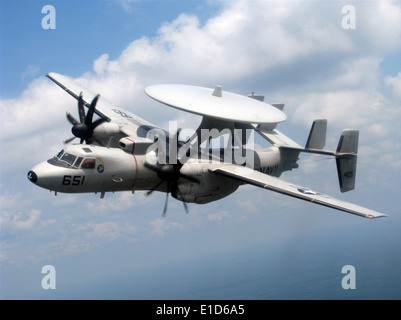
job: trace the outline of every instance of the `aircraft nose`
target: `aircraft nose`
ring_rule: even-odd
[[[34,171],[30,170],[27,175],[28,179],[33,183],[36,183],[38,179],[37,175]]]

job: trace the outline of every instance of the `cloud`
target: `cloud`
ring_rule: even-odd
[[[34,77],[38,76],[40,69],[38,66],[35,66],[31,64],[26,68],[26,71],[22,74],[21,79],[22,82],[24,82],[28,79],[30,80]]]
[[[184,226],[180,223],[176,222],[170,222],[165,219],[162,219],[158,218],[149,222],[149,223],[151,227],[150,235],[155,234],[161,237],[163,237],[164,236],[166,231],[179,230],[183,230]]]
[[[88,226],[93,230],[96,235],[101,236],[105,236],[105,235],[109,236],[118,235],[119,225],[113,222],[103,222],[101,223],[88,223]]]
[[[368,132],[369,136],[390,139],[392,130],[398,125],[399,105],[393,100],[400,98],[400,74],[382,79],[380,66],[387,52],[392,52],[401,46],[400,5],[394,1],[356,2],[357,30],[344,30],[341,25],[342,13],[342,4],[337,2],[295,1],[253,1],[251,6],[247,0],[222,2],[220,12],[202,23],[196,15],[181,14],[172,21],[163,23],[153,38],[144,36],[129,43],[119,56],[112,60],[110,53],[103,53],[93,61],[93,70],[82,70],[83,74],[75,80],[114,103],[122,105],[145,119],[163,126],[168,120],[179,119],[182,128],[195,126],[200,122],[182,112],[157,104],[143,93],[143,89],[150,84],[168,82],[212,86],[218,83],[230,90],[245,94],[258,89],[270,99],[277,98],[286,104],[289,122],[307,127],[316,118],[327,118],[331,128],[338,130],[343,127],[357,127]],[[17,170],[18,165],[29,153],[32,165],[56,153],[60,147],[62,140],[69,137],[71,125],[65,120],[64,109],[76,114],[76,101],[43,76],[31,82],[19,98],[1,100],[0,123],[2,150],[1,161],[8,167]],[[113,208],[127,208],[129,200],[121,203],[115,200]],[[128,8],[132,6],[131,1],[120,1],[120,5]],[[101,210],[111,209],[110,205],[101,203]],[[382,83],[389,91],[383,90]],[[22,145],[25,152],[20,152]]]
[[[227,210],[221,210],[217,212],[212,214],[208,215],[208,219],[211,221],[220,221],[229,216],[229,214]]]
[[[193,15],[181,14],[175,20],[162,24],[155,38],[144,37],[130,42],[116,59],[111,59],[108,53],[101,54],[93,63],[93,70],[85,72],[76,80],[117,104],[122,104],[142,116],[148,113],[149,106],[157,106],[143,94],[144,87],[150,84],[165,82],[195,84],[213,86],[218,83],[243,90],[253,85],[268,90],[270,86],[279,94],[284,93],[287,101],[297,101],[303,111],[316,114],[316,104],[312,103],[311,108],[305,108],[308,102],[322,103],[329,98],[337,102],[344,111],[344,106],[360,99],[378,102],[374,92],[378,82],[379,65],[384,53],[399,46],[401,34],[399,26],[401,7],[392,1],[366,2],[357,6],[358,24],[356,30],[344,30],[341,25],[341,4],[335,2],[293,1],[253,1],[251,6],[248,1],[232,1],[222,3],[224,9],[201,25],[199,18]],[[2,137],[7,138],[40,132],[55,127],[55,118],[58,125],[65,124],[64,116],[59,110],[75,109],[74,100],[43,77],[33,82],[20,98],[2,101]],[[159,105],[160,113],[149,120],[159,122],[169,115],[177,117],[179,113]],[[324,112],[327,106],[330,115],[334,104],[326,103],[319,108]],[[132,1],[119,1],[122,6],[129,7]],[[299,98],[300,91],[309,95]],[[386,21],[378,28],[377,21]],[[390,30],[391,36],[382,36]],[[356,111],[363,110],[359,103]],[[375,20],[370,18],[374,11]],[[288,92],[289,85],[294,93]],[[341,112],[336,119],[342,118]]]
[[[302,122],[306,125],[311,124],[313,120],[322,118],[329,119],[330,123],[339,124],[346,127],[353,126],[359,127],[367,125],[380,120],[383,115],[383,99],[380,93],[374,92],[368,92],[364,90],[351,90],[345,89],[336,91],[329,91],[321,93],[311,93],[302,97],[302,103],[299,104],[293,116],[295,121]]]
[[[11,229],[18,230],[26,229],[30,229],[34,227],[39,218],[41,214],[41,210],[33,209],[28,212],[24,213],[19,212],[12,214],[5,214],[5,215],[1,217],[1,222],[2,226],[5,226]]]
[[[359,21],[357,24],[358,35],[362,41],[366,41],[369,47],[362,48],[372,52],[379,53],[390,52],[396,49],[400,50],[401,38],[401,27],[394,22],[401,20],[401,5],[399,1],[393,0],[389,0],[387,1],[376,1],[370,5],[366,5],[362,2],[356,6],[356,14]],[[358,45],[362,45],[361,44],[358,40]]]
[[[401,48],[401,5],[395,1],[370,1],[356,2],[357,25],[355,30],[344,30],[341,25],[341,2],[329,1],[249,1],[221,1],[221,11],[203,22],[195,15],[181,14],[172,21],[162,24],[154,37],[145,36],[132,40],[118,56],[103,51],[93,58],[93,70],[85,70],[74,80],[116,104],[121,105],[149,121],[162,125],[169,120],[180,119],[180,127],[193,127],[196,120],[184,113],[161,105],[148,98],[142,90],[148,85],[159,83],[180,83],[212,87],[217,84],[223,85],[223,89],[245,94],[255,91],[266,95],[267,102],[285,102],[290,126],[308,128],[315,118],[328,118],[329,130],[337,132],[344,127],[356,127],[361,130],[360,155],[366,160],[365,167],[380,161],[380,166],[370,169],[380,177],[386,169],[399,170],[401,147],[395,134],[399,130],[401,87],[401,72],[394,76],[381,74],[381,64],[388,54]],[[68,110],[76,115],[76,101],[44,76],[33,81],[20,96],[0,101],[2,188],[20,189],[11,178],[21,175],[21,166],[31,166],[48,158],[62,148],[62,140],[69,137],[71,125],[66,121],[64,111]],[[68,219],[54,223],[54,218],[38,223],[44,214],[48,198],[36,198],[43,207],[29,207],[19,198],[20,203],[8,197],[6,202],[2,201],[2,224],[14,230],[22,230],[39,226],[64,224],[60,237],[52,242],[55,248],[63,248],[71,253],[91,247],[90,237],[106,240],[135,234],[136,226],[108,219],[105,214],[142,210],[153,201],[140,195],[128,193],[106,194],[105,200],[90,200],[83,196],[70,196],[51,202],[51,208],[78,207],[81,198],[80,209],[93,214],[103,214],[99,220],[84,218],[91,221],[72,226]],[[254,213],[265,201],[251,202],[245,200],[241,202],[225,202],[229,207],[201,219],[212,221],[228,220],[234,205]],[[150,235],[164,236],[169,231],[184,230],[185,224],[159,218],[145,223]],[[294,202],[284,202],[282,196],[271,193],[269,199],[273,211],[279,206],[294,206]],[[26,79],[38,72],[33,61],[26,71]],[[128,0],[119,2],[127,11],[132,10],[133,1]],[[26,197],[34,197],[38,194],[27,188]],[[87,232],[88,239],[78,235],[81,231]],[[7,203],[14,203],[12,216]]]
[[[389,76],[387,76],[384,80],[386,85],[392,90],[392,94],[399,100],[401,101],[401,72],[399,72],[395,77]]]
[[[115,222],[111,221],[107,221],[103,222],[97,222],[99,223],[91,222],[86,225],[92,230],[92,235],[88,236],[90,237],[94,236],[102,238],[106,238],[109,240],[114,240],[123,236],[127,235],[131,236],[137,232],[137,228],[133,226],[128,223],[123,224],[125,225],[120,225]]]
[[[0,225],[2,230],[1,234],[3,235],[29,229],[35,227],[40,219],[41,214],[41,210],[32,207],[30,199],[24,199],[23,195],[22,193],[14,194],[10,194],[3,192],[0,199],[1,208],[0,215]]]
[[[152,201],[150,197],[146,197],[142,192],[138,192],[134,194],[131,192],[119,192],[115,194],[110,193],[106,193],[104,199],[100,199],[100,194],[95,197],[91,197],[92,199],[86,201],[85,205],[86,209],[90,210],[94,212],[111,212],[126,211],[135,208],[135,210],[151,202]]]
[[[242,201],[238,200],[237,203],[239,207],[243,210],[248,213],[257,213],[259,212],[258,203],[250,199],[249,199]]]
[[[136,2],[138,2],[141,0],[114,0],[128,13],[132,13],[133,11],[132,4]]]
[[[21,96],[14,99],[9,99],[1,100],[1,141],[14,140],[23,137],[35,135],[44,131],[47,131],[64,124],[65,118],[64,112],[71,104],[72,100],[67,95],[59,96],[60,89],[50,85],[49,81],[45,77],[40,77],[30,83],[27,89],[23,92]]]
[[[195,15],[181,14],[172,21],[163,23],[153,38],[144,36],[129,43],[119,56],[113,59],[109,53],[103,53],[93,60],[93,70],[82,70],[82,75],[75,80],[92,91],[101,93],[101,97],[123,106],[142,117],[159,125],[167,124],[168,120],[180,119],[180,127],[195,127],[199,122],[198,116],[189,116],[185,113],[157,104],[143,93],[143,89],[150,84],[168,82],[212,86],[218,83],[229,90],[244,94],[257,90],[266,95],[268,100],[274,99],[285,103],[289,122],[307,128],[315,118],[328,118],[330,129],[338,131],[345,127],[357,127],[374,144],[377,139],[389,141],[393,140],[392,133],[398,126],[401,75],[381,77],[380,65],[388,52],[392,52],[401,46],[400,5],[394,1],[356,2],[357,25],[356,30],[344,30],[341,25],[342,13],[342,4],[337,2],[295,1],[253,1],[251,6],[247,0],[221,2],[221,10],[214,16],[203,22]],[[26,163],[26,154],[32,165],[54,155],[61,147],[61,141],[70,136],[70,125],[65,118],[64,111],[68,110],[76,115],[76,101],[44,76],[33,81],[18,98],[1,100],[0,117],[1,142],[2,150],[1,161],[8,169],[5,175],[20,169],[19,163]],[[101,210],[126,210],[135,205],[132,195],[125,194],[99,203],[85,202],[86,207]],[[121,6],[132,7],[132,1],[120,1]],[[378,140],[376,152],[380,153],[382,148]],[[394,159],[389,155],[384,159]]]

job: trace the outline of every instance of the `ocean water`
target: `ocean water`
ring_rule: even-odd
[[[79,254],[65,256],[54,262],[57,273],[57,290],[43,290],[40,283],[43,276],[40,272],[44,262],[33,264],[23,264],[21,269],[13,265],[2,265],[1,292],[4,299],[121,299],[146,300],[240,300],[303,299],[311,300],[330,299],[401,299],[401,260],[400,237],[397,225],[393,224],[392,232],[383,232],[374,224],[354,224],[345,231],[341,228],[309,230],[301,233],[291,233],[289,229],[281,230],[277,225],[273,226],[280,232],[267,236],[255,244],[240,244],[249,230],[244,230],[241,238],[239,229],[232,231],[232,236],[224,240],[218,232],[216,238],[207,239],[203,234],[191,238],[185,233],[177,233],[168,237],[157,239],[150,245],[145,242],[123,244],[116,242],[105,243],[96,250],[85,251]],[[342,268],[347,265],[354,265],[356,288],[345,290],[342,285],[343,278],[348,275],[342,273]]]
[[[295,253],[280,251],[280,248],[269,248],[263,245],[226,253],[221,253],[187,261],[168,264],[133,272],[128,272],[85,284],[81,290],[63,290],[62,298],[87,299],[95,299],[204,300],[259,300],[282,299],[309,299],[313,300],[328,299],[401,299],[401,260],[393,255],[371,256],[369,248],[355,256],[349,252],[342,253],[318,250],[318,245],[305,247],[298,243],[294,246],[299,250]],[[347,275],[342,273],[342,267],[350,262],[356,269],[356,288],[347,290],[342,287],[342,279]]]

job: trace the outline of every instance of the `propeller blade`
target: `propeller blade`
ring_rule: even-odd
[[[176,188],[177,192],[180,197],[182,202],[183,202],[184,208],[186,212],[187,215],[189,211],[188,208],[187,203],[183,200],[184,198],[178,186],[178,185],[177,183]]]
[[[101,145],[100,141],[93,137],[93,133],[95,128],[104,122],[109,120],[105,116],[102,117],[93,122],[93,115],[95,111],[97,102],[100,95],[96,95],[92,101],[89,107],[87,114],[85,114],[85,105],[87,105],[83,98],[82,91],[78,98],[78,104],[79,122],[67,111],[66,115],[68,120],[73,126],[71,130],[74,136],[80,139],[80,144],[83,144],[84,141],[86,144],[90,144],[94,141],[100,145]],[[64,141],[64,143],[69,143],[75,138],[71,138]]]
[[[177,158],[178,154],[178,139],[181,129],[182,128],[178,128],[171,141],[170,137],[168,140],[168,147],[169,151],[168,158],[168,164],[172,164],[175,166],[179,165],[180,164]],[[179,172],[180,166],[177,168]]]
[[[162,180],[150,190],[146,193],[147,196],[151,195],[164,181]]]
[[[168,148],[170,157],[168,157],[166,150],[161,146],[166,145],[162,143],[158,149],[157,160],[157,165],[148,164],[145,160],[144,166],[150,170],[154,171],[161,180],[157,185],[147,192],[147,196],[151,194],[164,182],[167,182],[166,198],[162,216],[165,217],[167,211],[169,194],[173,191],[174,193],[176,192],[183,204],[186,212],[188,215],[188,206],[184,199],[183,195],[178,186],[178,179],[181,177],[195,183],[201,183],[198,179],[180,172],[181,169],[187,159],[182,159],[183,161],[178,160],[178,140],[181,129],[179,128],[170,140],[168,137]],[[186,153],[186,158],[188,158],[190,154],[190,149],[188,149]],[[161,137],[155,136],[155,142]],[[165,163],[163,158],[167,158],[167,163]],[[174,161],[172,163],[168,161]]]
[[[183,148],[187,148],[186,153],[185,151],[185,156],[182,156],[178,159],[176,168],[177,167],[180,171],[182,167],[186,162],[187,162],[194,150],[199,154],[199,147],[196,145],[192,143],[196,138],[197,140],[197,133],[196,133],[191,137],[182,145],[180,150]],[[198,143],[197,141],[196,144]],[[178,153],[177,156],[178,158]]]
[[[98,126],[107,120],[104,120],[106,119],[100,118],[98,119],[91,124],[90,127],[92,131]]]
[[[85,124],[88,126],[92,124],[92,121],[94,112],[98,99],[100,95],[96,95],[94,99],[92,101],[86,116],[85,120]]]
[[[67,110],[66,115],[66,116],[69,122],[73,125],[77,124],[78,122]]]
[[[102,144],[98,139],[93,136],[91,138],[86,140],[86,144],[93,144],[93,142],[95,142],[99,145],[101,146]]]
[[[82,92],[81,92],[78,99],[78,110],[80,121],[80,123],[84,123],[85,121],[85,116],[84,103],[82,95]]]
[[[186,212],[187,215],[189,211],[189,210],[186,202],[184,201],[182,201],[182,202],[184,206],[184,208]]]
[[[157,172],[158,168],[157,166],[152,165],[145,161],[144,164],[145,167],[155,172]]]
[[[161,216],[165,217],[166,215],[168,203],[168,201],[170,190],[171,184],[169,181],[167,185],[166,199],[164,208],[163,213],[163,215]]]
[[[166,142],[167,140],[165,136],[162,136],[162,138],[158,135],[156,135],[154,139],[155,144],[159,139],[164,139],[164,141],[160,141],[159,145],[158,146],[156,154],[157,158],[157,162],[160,164],[167,164],[168,162],[168,157],[166,147]]]
[[[74,140],[76,137],[74,137],[76,136],[72,137],[63,141],[64,144],[67,144]]]

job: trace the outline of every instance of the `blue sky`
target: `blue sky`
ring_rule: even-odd
[[[115,59],[132,39],[140,38],[145,35],[151,37],[155,36],[161,23],[173,20],[181,13],[197,13],[200,18],[213,11],[216,6],[207,6],[201,1],[115,1],[95,1],[91,0],[79,1],[37,1],[25,0],[9,1],[1,1],[2,56],[1,63],[1,71],[8,76],[1,79],[1,96],[5,97],[21,92],[34,77],[47,72],[48,69],[61,68],[60,73],[64,72],[76,76],[80,75],[83,71],[91,69],[94,57],[106,52]],[[52,4],[56,10],[56,29],[44,33],[41,24],[42,18],[46,15],[41,13],[43,5]],[[64,63],[60,66],[60,48],[64,48]]]
[[[401,5],[395,1],[353,1],[356,12],[356,30],[343,30],[341,7],[350,2],[320,1],[39,1],[1,1],[1,115],[0,276],[1,298],[52,299],[56,298],[209,299],[339,298],[346,299],[401,298],[400,199],[401,149],[399,123],[401,116]],[[284,102],[288,120],[278,128],[300,144],[305,143],[312,120],[327,117],[329,126],[327,148],[335,149],[342,128],[358,128],[360,132],[357,189],[344,195],[339,192],[334,160],[303,155],[298,169],[283,175],[283,179],[389,214],[388,218],[371,221],[247,186],[222,200],[205,205],[189,204],[190,212],[187,216],[181,203],[171,198],[166,219],[161,217],[165,195],[159,193],[146,198],[142,192],[108,194],[101,200],[98,195],[56,195],[36,187],[25,178],[31,166],[51,157],[61,149],[63,139],[70,137],[70,126],[65,117],[65,110],[76,113],[76,102],[43,76],[48,72],[58,72],[77,79],[94,91],[154,123],[167,128],[168,120],[177,120],[180,126],[195,128],[201,119],[156,103],[142,92],[147,85],[161,83],[181,83],[212,87],[220,83],[224,89],[242,94],[254,91],[265,95],[268,102]],[[48,263],[57,269],[57,289],[46,291],[41,288],[41,268]],[[354,264],[357,272],[357,290],[341,289],[341,267]],[[56,30],[43,30],[41,8],[49,3],[56,8]],[[256,142],[264,147],[269,145],[258,138]]]

